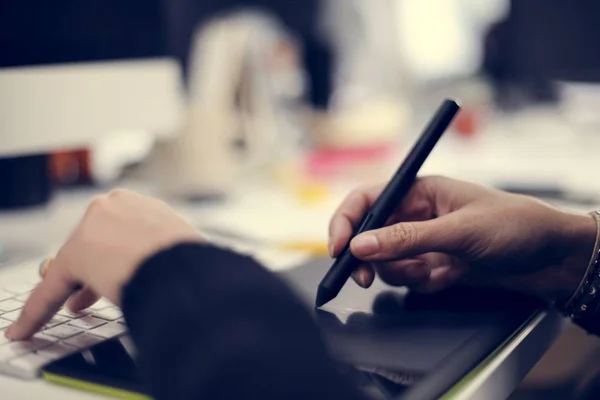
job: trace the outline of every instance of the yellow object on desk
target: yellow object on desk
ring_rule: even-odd
[[[271,171],[271,175],[275,182],[288,191],[300,202],[305,205],[309,205],[320,204],[326,201],[330,195],[330,191],[328,186],[322,182],[316,181],[306,176],[298,165],[292,163],[288,165],[279,165]]]
[[[297,197],[302,203],[307,205],[316,204],[322,203],[327,200],[329,193],[327,187],[321,184],[315,183],[310,184],[306,183],[304,184],[298,184],[294,191],[296,193]]]
[[[267,240],[254,237],[218,227],[208,226],[201,226],[199,230],[208,235],[209,238],[218,242],[222,241],[226,244],[237,243],[252,247],[269,248],[280,251],[297,252],[303,252],[315,257],[323,257],[328,256],[328,242],[319,240]]]
[[[309,253],[314,256],[318,256],[323,257],[328,256],[328,250],[327,243],[320,242],[286,241],[284,242],[276,243],[276,247],[282,250],[293,251],[301,251]]]

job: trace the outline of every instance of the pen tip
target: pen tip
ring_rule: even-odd
[[[322,306],[332,300],[335,296],[331,291],[325,288],[321,287],[318,288],[315,304],[316,308],[318,308]]]

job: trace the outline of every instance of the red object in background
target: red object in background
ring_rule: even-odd
[[[67,186],[83,184],[88,184],[92,182],[91,165],[91,154],[89,150],[83,149],[77,150],[56,152],[50,155],[50,171],[52,180],[56,185]]]
[[[474,136],[479,128],[479,123],[477,111],[473,108],[466,107],[461,110],[452,124],[452,128],[461,136],[465,137],[469,137]]]
[[[343,171],[346,166],[351,165],[372,164],[388,157],[394,152],[394,146],[387,143],[379,145],[367,147],[341,149],[325,148],[317,149],[309,155],[306,163],[307,173],[311,176],[319,176],[323,177],[330,176]]]

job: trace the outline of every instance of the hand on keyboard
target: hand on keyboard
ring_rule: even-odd
[[[103,296],[118,305],[123,287],[133,275],[143,260],[161,249],[183,242],[196,242],[205,240],[195,229],[163,202],[127,191],[118,190],[94,199],[71,236],[59,251],[40,284],[32,291],[16,322],[6,330],[6,337],[13,340],[27,339],[46,326],[69,298],[71,311],[75,312],[96,300],[96,295]],[[99,323],[95,317],[75,322],[74,329],[87,328],[91,329]],[[4,306],[7,312],[13,311],[17,305],[10,298]],[[72,329],[61,329],[59,335],[67,335]],[[85,287],[75,294],[76,287]],[[0,302],[0,313],[3,306]]]
[[[77,313],[63,308],[42,327],[41,331],[28,340],[24,341],[11,341],[0,335],[0,373],[26,379],[35,378],[38,374],[41,367],[55,360],[66,356],[77,351],[91,347],[103,341],[117,337],[125,337],[126,327],[121,311],[110,302],[102,298],[89,308]],[[22,282],[0,289],[0,332],[14,321],[18,320],[25,302],[38,282]]]

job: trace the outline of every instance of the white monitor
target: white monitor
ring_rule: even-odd
[[[99,139],[102,135],[120,130],[143,130],[159,136],[172,134],[180,123],[183,110],[183,86],[179,64],[173,58],[159,58],[87,62],[0,68],[0,157],[15,155],[45,153],[57,149],[84,147]]]
[[[146,131],[154,135],[165,135],[173,132],[181,121],[183,97],[181,67],[171,48],[175,42],[174,28],[180,24],[169,16],[186,11],[178,2],[159,0],[90,0],[70,2],[37,2],[33,5],[19,0],[2,0],[0,6],[0,158],[15,155],[47,153],[55,150],[88,147],[103,136],[117,131],[136,130]]]

